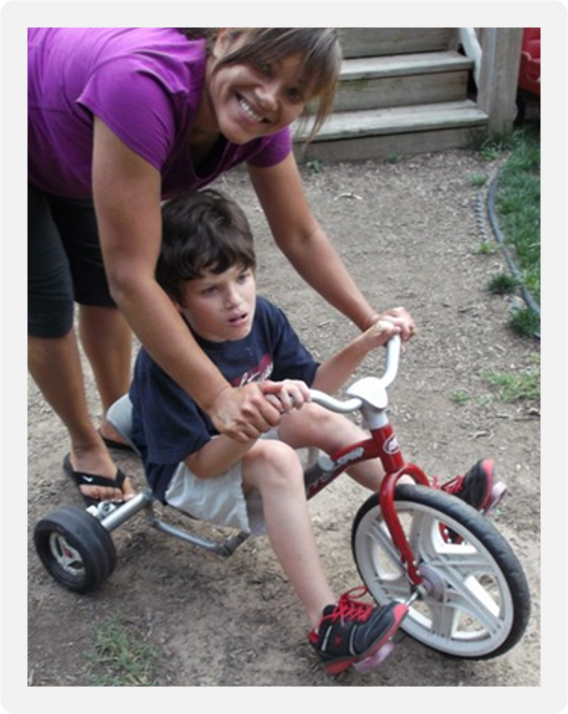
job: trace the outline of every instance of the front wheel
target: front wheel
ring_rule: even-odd
[[[37,523],[34,533],[34,541],[37,554],[46,569],[58,583],[78,593],[83,593],[93,590],[105,581],[112,573],[116,565],[116,549],[109,533],[94,516],[75,506],[61,508]]]
[[[494,525],[465,503],[441,491],[418,485],[398,485],[395,494],[395,507],[406,537],[414,554],[427,593],[413,602],[401,627],[407,634],[428,647],[451,656],[475,659],[487,659],[506,653],[520,640],[526,628],[530,611],[530,596],[527,582],[520,563],[507,542]],[[362,579],[377,602],[384,605],[392,601],[406,602],[411,596],[411,585],[383,517],[379,503],[379,496],[375,493],[359,509],[353,524],[352,545],[355,561]]]

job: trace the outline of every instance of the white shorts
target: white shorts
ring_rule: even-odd
[[[245,493],[242,486],[241,461],[224,473],[208,479],[201,479],[194,475],[184,462],[181,462],[176,469],[165,495],[166,503],[196,518],[221,526],[234,528],[244,532],[259,535],[265,533],[265,527],[260,493],[255,489]],[[304,467],[317,458],[317,449],[301,449],[297,452]],[[271,430],[262,436],[263,439],[279,439],[277,430]]]

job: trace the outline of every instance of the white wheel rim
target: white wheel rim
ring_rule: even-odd
[[[441,652],[464,657],[482,656],[495,650],[505,641],[513,626],[513,603],[509,587],[503,573],[483,543],[450,517],[443,516],[443,523],[466,539],[457,545],[445,541],[440,530],[440,512],[422,503],[397,501],[397,509],[406,535],[426,578],[434,581],[432,593],[412,604],[402,627],[410,636]],[[410,584],[384,522],[376,517],[380,510],[376,507],[368,511],[359,523],[355,541],[356,560],[366,585],[379,603],[407,600],[410,594]]]
[[[60,533],[54,532],[50,534],[49,541],[50,550],[58,565],[66,572],[74,576],[81,575],[84,571],[84,564],[80,553],[68,543],[67,539]]]

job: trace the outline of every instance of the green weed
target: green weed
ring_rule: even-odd
[[[96,627],[93,634],[94,640],[93,653],[88,656],[88,674],[91,686],[157,686],[157,676],[155,672],[155,665],[158,658],[157,652],[147,645],[141,642],[139,637],[127,629],[114,618]]]
[[[513,402],[523,400],[536,400],[540,399],[540,359],[535,359],[533,364],[531,364],[519,371],[501,372],[496,370],[484,370],[481,375],[485,382],[494,388],[497,398],[503,402]]]

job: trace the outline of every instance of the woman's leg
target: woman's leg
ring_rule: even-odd
[[[88,409],[80,356],[73,324],[73,290],[68,256],[64,248],[58,228],[54,223],[48,198],[41,191],[30,185],[28,191],[28,362],[30,373],[47,401],[64,423],[71,441],[71,460],[74,470],[95,474],[111,479],[115,478],[117,470],[101,438],[91,421]],[[80,488],[85,494],[94,498],[114,498],[121,495],[118,489],[93,486]],[[132,493],[132,487],[126,482],[124,488],[126,494]]]
[[[336,599],[326,579],[319,556],[308,510],[301,465],[296,453],[287,445],[277,441],[266,440],[258,442],[243,459],[242,466],[243,480],[245,487],[258,489],[261,495],[265,522],[270,543],[285,573],[302,603],[312,627],[317,627],[321,619],[323,610],[327,605],[335,603]]]
[[[74,470],[95,474],[112,479],[116,476],[117,469],[90,418],[86,398],[79,351],[75,337],[75,333],[73,329],[61,338],[41,338],[28,336],[28,365],[30,373],[47,401],[63,422],[68,432],[71,443],[71,460]],[[122,493],[119,489],[94,486],[82,486],[81,490],[84,494],[97,499],[122,498]],[[128,480],[123,484],[124,495],[133,495],[133,489]]]
[[[128,391],[131,377],[132,335],[130,328],[121,312],[117,308],[81,305],[79,315],[79,331],[81,343],[92,368],[103,408],[103,417],[100,431],[104,436],[119,441],[123,440],[106,418],[107,411],[113,403]]]

